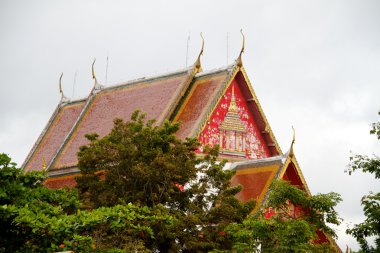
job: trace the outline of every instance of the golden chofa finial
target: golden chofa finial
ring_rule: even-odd
[[[293,145],[294,147],[295,141],[295,130],[293,126],[292,125],[293,137],[291,145],[289,152],[289,156],[292,157],[294,156]]]
[[[68,99],[67,98],[64,94],[62,88],[62,82],[63,72],[62,72],[59,79],[59,91],[61,95],[61,103],[66,102],[67,102]]]
[[[201,66],[200,58],[203,54],[204,48],[204,38],[202,33],[201,31],[200,36],[202,40],[202,45],[201,50],[196,61],[195,66],[197,68],[198,72],[201,72],[202,71]]]
[[[244,53],[245,47],[245,37],[243,33],[243,31],[241,28],[240,32],[242,36],[243,39],[242,46],[239,56],[237,60],[237,64],[240,68],[242,65],[242,54]]]
[[[96,78],[94,69],[94,65],[96,61],[96,58],[94,58],[94,60],[92,64],[92,77],[95,81],[95,83],[97,83],[97,79]]]
[[[94,60],[92,64],[92,77],[94,80],[94,86],[93,91],[97,91],[102,89],[103,87],[103,86],[99,84],[95,75],[94,67],[95,61],[96,63],[96,58],[94,58]]]
[[[63,94],[62,87],[62,83],[61,83],[63,75],[63,72],[62,72],[59,79],[59,91],[62,96]]]

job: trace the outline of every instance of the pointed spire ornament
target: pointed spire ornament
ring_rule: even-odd
[[[63,94],[62,87],[62,83],[61,83],[63,75],[63,72],[62,72],[59,79],[59,90],[60,94]]]
[[[200,36],[202,40],[202,45],[201,50],[195,63],[195,67],[199,70],[197,71],[200,72],[202,71],[201,66],[200,58],[203,54],[204,48],[204,38],[202,33],[201,31]]]
[[[293,147],[295,143],[295,130],[293,126],[292,127],[293,133],[293,137],[291,145],[289,152],[289,156],[292,157],[294,156],[294,152]]]
[[[92,79],[94,79],[94,90],[100,90],[104,87],[98,83],[95,73],[94,69],[94,65],[96,61],[96,58],[94,58],[94,60],[92,64]]]
[[[242,65],[242,54],[244,53],[245,47],[245,37],[243,33],[243,31],[241,28],[240,32],[242,36],[243,40],[242,42],[242,46],[239,56],[236,61],[237,61],[237,66],[241,67]]]
[[[92,64],[92,79],[94,79],[96,85],[97,82],[97,79],[95,75],[94,67],[95,61],[96,63],[96,58],[94,58],[94,60]]]
[[[64,94],[62,88],[62,82],[63,72],[62,72],[59,79],[59,91],[61,95],[61,101],[60,101],[61,103],[68,102],[69,100]]]

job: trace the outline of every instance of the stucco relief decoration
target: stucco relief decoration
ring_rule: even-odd
[[[213,146],[217,144],[220,146],[220,153],[226,155],[242,157],[252,159],[256,159],[268,157],[269,153],[250,113],[247,105],[236,82],[234,81],[227,90],[218,104],[200,135],[199,140],[203,145],[198,152],[202,152],[205,145]]]

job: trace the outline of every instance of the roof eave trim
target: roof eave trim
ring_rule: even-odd
[[[55,163],[57,159],[68,142],[84,116],[95,97],[98,92],[94,92],[95,90],[95,86],[87,99],[86,103],[81,112],[76,120],[68,133],[64,139],[64,140],[55,153],[50,161],[47,166],[46,171],[50,171],[52,167]]]
[[[172,115],[176,112],[176,108],[177,106],[180,102],[182,98],[186,93],[186,92],[189,88],[195,77],[201,70],[197,65],[196,63],[187,71],[188,73],[188,77],[185,82],[180,92],[176,95],[175,99],[171,104],[169,107],[169,110],[166,112],[162,122],[158,122],[161,124],[166,120],[171,120],[169,119],[175,115]]]
[[[34,144],[30,152],[29,153],[21,166],[22,169],[26,172],[27,172],[26,167],[35,153],[37,149],[42,142],[47,132],[48,132],[56,118],[63,106],[60,102],[56,107],[52,115],[49,120],[45,126],[43,130]]]
[[[268,132],[271,139],[272,139],[275,146],[280,156],[281,155],[283,154],[281,149],[277,141],[267,119],[263,110],[260,103],[258,98],[252,87],[252,85],[243,66],[242,65],[239,69],[243,75],[243,76],[252,95],[255,102],[256,102],[258,110],[259,110],[260,114],[262,117],[265,124],[265,131],[267,131]]]
[[[230,168],[232,170],[238,170],[239,168],[239,167],[243,166],[263,164],[277,162],[281,163],[282,159],[283,161],[283,156],[272,156],[274,157],[262,158],[263,159],[248,160],[236,162],[233,163]]]
[[[110,86],[104,87],[103,90],[110,90],[119,88],[132,85],[138,84],[144,82],[152,82],[156,80],[167,78],[173,76],[180,75],[186,73],[192,73],[194,66],[191,66],[186,68],[175,71],[164,73],[164,74],[138,78],[126,81],[126,82],[117,83]]]
[[[228,69],[230,72],[226,77],[218,91],[215,97],[211,102],[210,106],[209,107],[204,114],[201,119],[200,122],[196,128],[190,133],[190,137],[194,138],[199,136],[202,130],[205,126],[207,123],[207,119],[212,116],[211,115],[217,106],[226,90],[229,86],[229,85],[235,77],[238,72],[240,68],[235,64],[234,63],[234,67],[230,69]]]

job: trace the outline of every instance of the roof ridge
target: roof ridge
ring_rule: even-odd
[[[201,72],[196,74],[195,78],[217,73],[225,71],[229,71],[233,69],[234,68],[236,64],[234,63],[229,65],[228,65],[218,68],[211,69],[207,71]]]
[[[94,87],[87,98],[84,98],[85,104],[81,112],[68,133],[64,139],[64,140],[55,153],[47,167],[47,170],[50,171],[53,167],[59,160],[62,153],[65,149],[73,134],[81,123],[91,105],[99,93],[104,91],[116,89],[120,87],[124,87],[136,84],[143,82],[150,82],[158,79],[171,77],[179,75],[186,75],[190,76],[186,80],[187,84],[189,78],[192,79],[192,74],[197,69],[193,66],[172,72],[169,72],[165,74],[148,78],[135,79],[119,85],[104,87],[104,86],[100,88]]]
[[[278,156],[269,157],[265,158],[247,160],[243,161],[235,162],[232,164],[230,169],[235,169],[239,166],[248,165],[256,165],[256,164],[272,162],[279,161],[283,161],[284,158],[286,158],[282,155],[278,155]]]
[[[65,106],[77,103],[86,101],[87,97],[82,97],[84,98],[78,98],[74,100],[70,100],[61,104],[64,106]]]
[[[85,103],[85,104],[82,110],[75,121],[71,128],[65,137],[62,143],[58,148],[52,157],[51,161],[50,161],[47,166],[47,170],[48,172],[55,163],[59,155],[62,151],[63,149],[66,145],[70,137],[77,127],[79,123],[82,119],[85,113],[91,104],[95,97],[98,92],[95,92],[95,87],[94,87],[87,98],[84,99]]]
[[[173,71],[166,72],[162,74],[160,74],[144,77],[146,76],[136,78],[122,82],[110,85],[103,88],[102,90],[105,90],[117,88],[124,86],[127,86],[140,83],[143,82],[149,82],[154,80],[172,76],[187,72],[192,71],[194,67],[193,66],[189,66],[191,67],[188,67],[180,69]]]
[[[226,68],[226,70],[230,73],[227,73],[225,78],[224,79],[221,83],[220,87],[219,87],[217,92],[215,93],[216,95],[212,100],[209,106],[205,111],[203,116],[202,116],[201,120],[196,128],[194,129],[191,137],[193,137],[198,136],[200,132],[203,128],[206,123],[206,119],[207,119],[214,109],[214,108],[218,103],[225,90],[231,82],[236,74],[239,70],[235,62],[234,64],[228,65],[232,68]]]
[[[80,98],[82,99],[69,100],[62,102],[62,100],[60,101],[53,112],[52,116],[49,119],[43,130],[38,138],[35,142],[31,150],[28,154],[26,158],[21,166],[21,168],[26,169],[27,166],[31,160],[39,146],[40,146],[45,136],[48,132],[52,126],[58,116],[64,108],[70,106],[83,102],[85,102],[87,98]]]
[[[54,110],[52,115],[49,119],[38,138],[35,142],[32,148],[21,166],[22,170],[26,170],[26,167],[30,161],[31,157],[32,158],[38,147],[41,143],[45,135],[48,131],[49,130],[60,111],[65,105],[61,105],[61,103],[59,103]]]

